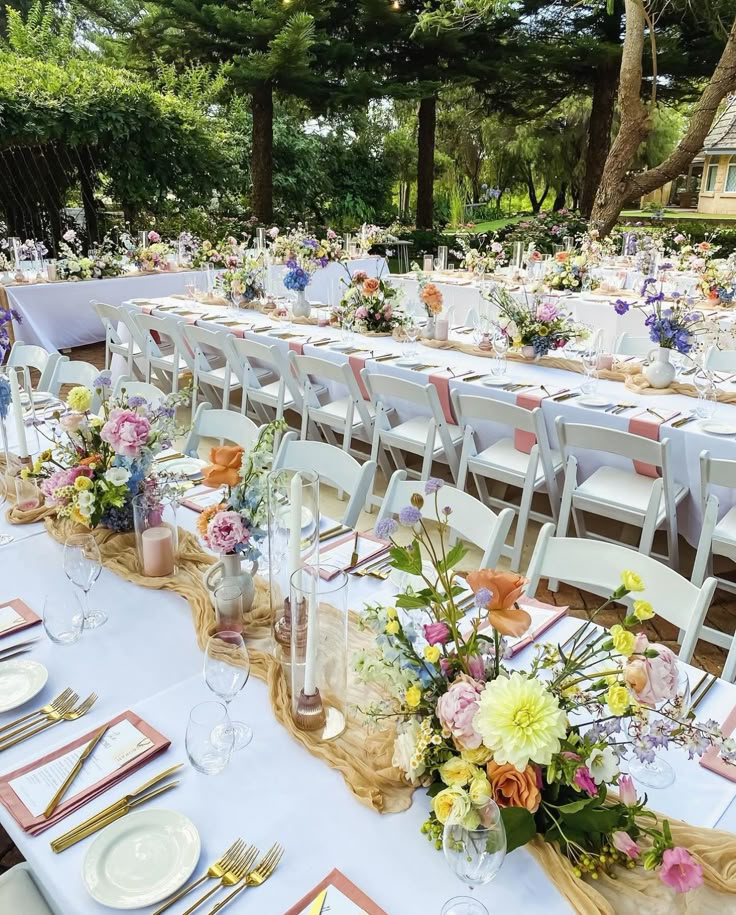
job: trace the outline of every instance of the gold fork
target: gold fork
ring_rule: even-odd
[[[263,857],[256,867],[244,877],[242,885],[238,887],[219,903],[211,909],[208,915],[212,915],[219,911],[241,892],[248,887],[260,886],[270,877],[280,861],[284,853],[284,849],[276,842],[269,851]]]
[[[236,858],[234,863],[223,875],[215,886],[201,897],[181,915],[189,915],[207,899],[215,893],[222,887],[233,886],[237,884],[244,879],[253,865],[259,853],[258,849],[253,846],[247,846]]]
[[[237,855],[245,849],[245,842],[239,838],[227,849],[225,853],[212,864],[204,875],[196,881],[185,887],[154,911],[151,915],[159,915],[194,889],[208,879],[221,879],[237,859]]]
[[[78,695],[72,691],[71,695],[48,712],[43,716],[47,722],[59,720],[62,714],[72,709],[75,704],[78,700]],[[0,739],[0,743],[4,742],[37,726],[43,722],[43,718],[41,722],[30,721],[17,727],[3,735]]]
[[[0,727],[0,733],[16,726],[37,716],[44,716],[58,710],[59,706],[63,706],[66,701],[73,698],[74,702],[79,697],[68,687],[58,696],[49,703],[37,710],[14,720]]]
[[[82,717],[89,711],[96,701],[98,697],[93,693],[76,708],[62,713],[57,717],[35,728],[25,732],[11,741],[3,743],[0,747],[0,751],[5,750],[53,726],[61,721],[68,721],[75,720]]]

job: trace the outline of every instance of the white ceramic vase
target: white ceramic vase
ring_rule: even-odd
[[[311,311],[311,307],[304,290],[298,290],[296,300],[293,306],[292,311],[294,317],[300,317],[309,318]]]
[[[676,375],[676,369],[671,362],[670,357],[670,349],[662,347],[656,347],[650,352],[648,357],[649,363],[643,370],[643,374],[650,386],[657,389],[663,389],[669,387],[674,380]]]

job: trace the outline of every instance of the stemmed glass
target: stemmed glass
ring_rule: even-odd
[[[495,356],[494,375],[502,376],[506,374],[507,364],[506,359],[509,347],[509,340],[508,335],[499,328],[495,328],[492,338],[492,344]]]
[[[100,610],[90,611],[89,606],[89,592],[101,573],[102,565],[99,548],[92,533],[71,535],[65,542],[64,551],[64,571],[69,580],[84,593],[83,605],[84,611],[84,628],[93,629],[98,628],[106,623],[108,618],[106,613]]]
[[[408,343],[406,350],[407,355],[412,356],[416,353],[418,333],[419,331],[418,327],[415,321],[412,318],[405,327],[405,331]]]
[[[4,510],[4,506],[7,504],[8,478],[3,472],[0,476],[0,510]],[[0,534],[0,546],[6,545],[14,541],[15,538],[11,535],[7,534]]]
[[[678,667],[677,689],[674,697],[663,701],[650,711],[648,724],[650,729],[659,721],[668,722],[672,719],[683,720],[687,717],[691,703],[691,695],[689,679],[685,670]],[[675,772],[670,763],[657,753],[651,762],[644,762],[633,755],[628,762],[628,770],[630,775],[641,784],[650,788],[661,789],[669,786],[675,782]],[[632,720],[629,730],[629,736],[636,736],[636,721]]]
[[[717,397],[717,390],[713,376],[710,372],[703,368],[698,368],[692,377],[692,382],[698,393],[698,403],[695,409],[695,414],[701,419],[708,419],[712,417],[716,409]]]
[[[249,655],[242,635],[237,632],[224,630],[214,634],[209,638],[205,651],[203,674],[205,681],[210,690],[220,698],[228,709],[230,703],[243,688],[249,679],[250,669]],[[253,734],[251,728],[241,722],[231,722],[227,729],[232,735],[222,732],[226,740],[234,739],[234,749],[241,749],[251,742]]]
[[[459,820],[454,811],[450,815],[443,831],[443,847],[445,858],[450,867],[471,892],[478,886],[485,885],[495,878],[505,859],[507,844],[505,831],[500,810],[495,802],[489,799],[483,807],[473,807],[463,819]],[[474,897],[464,896],[451,899],[442,908],[441,915],[488,915],[488,909]]]
[[[583,352],[582,357],[585,379],[581,387],[584,394],[590,395],[595,393],[598,385],[598,369],[600,354],[598,350],[594,348],[588,348]]]
[[[341,323],[342,339],[345,344],[351,344],[353,340],[354,322],[354,317],[350,314],[344,314]]]

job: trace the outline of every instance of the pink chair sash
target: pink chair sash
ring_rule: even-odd
[[[631,417],[629,421],[628,429],[629,433],[639,435],[658,442],[660,438],[660,428],[662,424],[677,415],[677,411],[663,411],[661,419],[645,410]],[[657,466],[634,460],[634,468],[638,474],[654,478],[660,477],[661,473]]]
[[[532,410],[539,406],[543,400],[550,396],[554,396],[558,394],[564,393],[566,389],[558,389],[547,392],[539,390],[523,391],[516,395],[516,405],[529,410]],[[537,441],[535,433],[517,429],[514,432],[514,446],[518,451],[529,454]]]
[[[437,374],[429,374],[429,381],[436,387],[445,419],[449,425],[457,425],[457,421],[454,414],[450,397],[450,391],[449,386],[450,378],[446,376]]]

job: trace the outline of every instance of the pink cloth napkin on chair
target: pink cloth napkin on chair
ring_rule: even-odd
[[[449,385],[450,377],[438,374],[431,374],[428,376],[430,381],[437,389],[444,416],[447,422],[452,425],[457,425],[457,421],[454,415],[451,402]]]
[[[298,354],[299,355],[303,355],[303,343],[298,341],[290,340],[288,343],[289,349]]]
[[[662,419],[645,410],[630,417],[628,429],[629,433],[642,436],[658,442],[660,438],[660,428],[663,423],[678,415],[678,411],[656,411],[661,414]],[[660,476],[659,468],[653,465],[638,461],[634,461],[634,468],[638,474],[654,478]]]
[[[543,400],[550,396],[555,396],[558,394],[564,393],[566,389],[552,390],[548,393],[538,389],[539,390],[523,391],[516,395],[516,405],[529,410],[532,410],[539,406]],[[534,433],[516,429],[514,432],[514,446],[518,451],[529,454],[537,441]]]
[[[361,373],[362,370],[365,366],[366,359],[357,355],[349,355],[349,364],[355,378],[364,400],[370,401],[370,396],[364,383]]]

